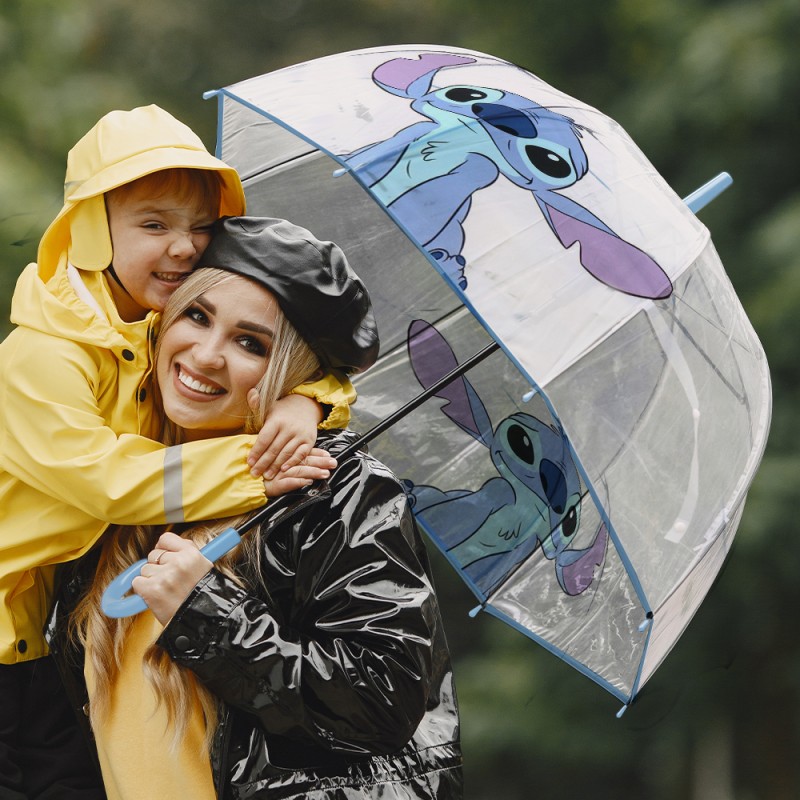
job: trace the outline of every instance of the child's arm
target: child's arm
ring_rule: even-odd
[[[356,400],[356,393],[348,377],[333,374],[329,374],[318,381],[303,384],[295,388],[290,395],[277,402],[260,432],[248,457],[248,463],[254,476],[263,475],[268,480],[274,477],[280,469],[287,469],[303,462],[313,446],[317,435],[317,428],[327,429],[347,427],[350,417],[349,406]],[[323,408],[329,412],[324,418]]]
[[[75,558],[96,540],[107,523],[153,525],[171,521],[211,519],[245,512],[262,506],[266,499],[263,479],[251,475],[246,459],[256,437],[237,435],[167,447],[143,436],[111,430],[94,394],[102,384],[95,353],[69,340],[28,332],[4,343],[0,363],[0,437],[0,473],[1,489],[15,478],[31,490],[3,497],[7,519],[35,505],[45,519],[57,519],[64,534],[58,541],[58,550]],[[127,428],[136,428],[136,409],[131,407]],[[313,466],[303,478],[318,478]],[[35,536],[37,531],[26,530],[24,535]]]
[[[278,401],[272,409],[256,440],[254,447],[247,459],[254,476],[263,475],[265,480],[271,480],[281,471],[302,463],[312,448],[317,437],[317,427],[322,422],[324,414],[322,406],[314,399],[299,395],[288,395]],[[254,457],[260,442],[266,444],[266,448],[259,458]]]

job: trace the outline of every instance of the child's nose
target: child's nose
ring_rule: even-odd
[[[169,253],[172,257],[179,258],[189,258],[195,255],[198,251],[192,233],[188,231],[184,232],[180,231],[174,234],[169,248]]]

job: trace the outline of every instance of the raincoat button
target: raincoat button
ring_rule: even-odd
[[[175,640],[175,645],[176,649],[182,652],[187,652],[191,647],[191,641],[187,636],[183,635],[179,635]]]
[[[146,399],[147,393],[146,389],[142,388],[139,392],[138,398],[140,402],[142,402]]]
[[[85,716],[88,717],[90,712],[89,701],[82,706],[82,711]]]
[[[135,357],[133,352],[132,351],[128,349],[124,349],[122,352],[122,357],[127,361],[133,361]]]
[[[18,652],[24,654],[27,650],[27,644],[26,640],[22,639],[20,639],[17,645],[17,648]]]

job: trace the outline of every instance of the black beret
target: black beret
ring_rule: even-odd
[[[323,368],[339,370],[349,374],[364,371],[376,361],[379,349],[379,338],[370,300],[365,286],[349,265],[343,252],[335,243],[317,240],[308,230],[281,219],[242,216],[223,218],[216,223],[212,241],[195,267],[214,267],[247,277],[261,284],[276,296],[282,311],[319,358]]]

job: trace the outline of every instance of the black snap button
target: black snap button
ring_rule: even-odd
[[[191,647],[191,641],[187,636],[183,635],[179,635],[175,640],[175,645],[176,649],[182,652],[187,652]]]
[[[127,361],[131,361],[135,358],[134,354],[131,350],[127,349],[123,349],[122,354],[123,358]]]
[[[142,402],[146,399],[147,393],[146,389],[142,388],[143,389],[140,389],[138,397],[139,397],[139,401]]]
[[[26,640],[22,639],[20,639],[17,645],[17,649],[19,653],[23,653],[24,654],[27,650],[27,644]]]

